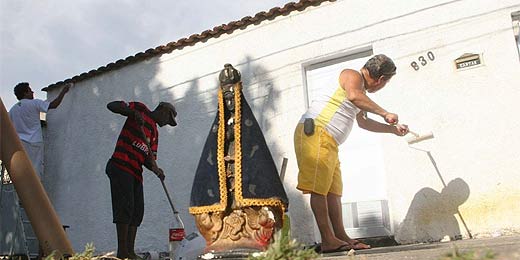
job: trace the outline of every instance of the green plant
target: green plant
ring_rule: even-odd
[[[259,253],[256,255],[250,255],[247,260],[310,260],[318,258],[318,254],[312,248],[308,249],[304,249],[304,247],[294,239],[291,239],[289,232],[277,232],[275,235],[274,241],[268,248],[265,252]]]
[[[54,251],[49,255],[44,259],[46,260],[53,260],[58,259],[63,260],[67,259],[68,260],[90,260],[111,259],[118,259],[118,258],[108,255],[98,256],[94,257],[93,255],[95,250],[93,243],[88,243],[85,245],[85,249],[84,251],[80,253],[76,253],[72,256],[68,258],[60,257],[56,257],[57,252],[55,251]]]
[[[495,257],[495,253],[488,249],[482,254],[481,252],[477,253],[478,252],[470,251],[460,252],[457,246],[454,245],[453,248],[452,252],[446,254],[439,260],[485,260],[494,259]]]

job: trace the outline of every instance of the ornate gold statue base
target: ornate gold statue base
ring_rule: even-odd
[[[207,243],[205,250],[206,253],[211,252],[249,251],[251,252],[258,251],[265,251],[270,242],[276,229],[282,228],[282,211],[269,207],[251,206],[233,210],[227,214],[224,212],[206,213],[195,215],[195,221],[198,228]]]

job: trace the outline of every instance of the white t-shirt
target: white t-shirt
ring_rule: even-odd
[[[10,118],[21,140],[31,143],[43,142],[43,138],[41,126],[40,121],[40,112],[47,112],[50,102],[37,99],[22,99],[11,108],[9,112]]]

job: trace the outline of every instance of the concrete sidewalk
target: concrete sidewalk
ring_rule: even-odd
[[[359,260],[437,260],[441,259],[448,254],[454,252],[454,247],[458,248],[459,254],[473,252],[476,257],[467,259],[490,259],[488,258],[478,258],[484,256],[489,251],[495,255],[492,259],[505,260],[520,260],[520,235],[516,236],[507,236],[491,238],[486,238],[462,240],[440,243],[405,245],[397,246],[383,247],[366,250],[357,250],[353,256],[349,256],[346,254],[324,255],[319,259],[336,259]],[[457,259],[455,258],[445,258],[448,259]]]

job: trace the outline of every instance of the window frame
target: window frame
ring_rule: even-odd
[[[516,11],[516,12],[511,13],[512,25],[513,34],[515,39],[517,50],[517,52],[519,60],[520,60],[520,11]]]

